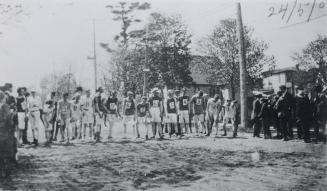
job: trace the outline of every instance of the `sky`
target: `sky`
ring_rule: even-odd
[[[110,55],[99,46],[100,41],[114,46],[113,38],[119,32],[120,24],[111,20],[113,17],[106,5],[117,3],[119,1],[105,0],[0,0],[0,85],[10,81],[16,86],[23,86],[39,88],[40,80],[51,73],[66,73],[70,71],[75,74],[77,81],[86,87],[93,88],[93,61],[86,58],[93,55],[93,36],[92,19],[96,19],[96,48],[99,74],[104,72],[103,67],[109,63]],[[313,8],[313,0],[309,1],[294,0],[290,1],[273,0],[241,0],[243,24],[254,28],[253,36],[259,40],[263,40],[269,44],[269,48],[266,53],[275,56],[277,68],[289,67],[295,65],[291,58],[292,53],[300,51],[309,42],[315,39],[318,34],[327,34],[327,5],[327,0],[317,0]],[[151,9],[138,14],[136,16],[144,21],[133,28],[138,28],[145,24],[151,12],[158,12],[168,15],[180,14],[192,35],[192,51],[195,55],[197,51],[196,42],[210,33],[218,25],[220,20],[227,18],[236,18],[236,1],[230,0],[147,0],[151,5]],[[9,4],[15,6],[14,10],[6,12],[3,6]]]

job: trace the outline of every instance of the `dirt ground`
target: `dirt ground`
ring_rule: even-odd
[[[324,191],[327,187],[327,163],[326,144],[306,144],[298,140],[284,142],[280,140],[267,140],[254,138],[248,133],[240,133],[238,138],[234,139],[227,137],[197,137],[189,136],[180,140],[176,139],[159,141],[155,140],[146,141],[142,139],[121,139],[122,132],[120,128],[113,133],[115,138],[111,141],[104,139],[102,143],[82,142],[76,142],[68,145],[56,143],[50,146],[41,146],[37,148],[30,146],[19,149],[20,158],[18,164],[11,173],[11,177],[0,182],[0,190],[143,190],[252,190],[286,190],[319,190]]]

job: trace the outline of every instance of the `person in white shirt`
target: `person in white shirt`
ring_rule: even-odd
[[[71,120],[72,134],[72,140],[77,139],[81,139],[82,137],[82,128],[81,124],[82,114],[80,98],[81,97],[80,94],[77,94],[72,102],[72,116]]]
[[[41,99],[40,97],[36,95],[36,90],[34,89],[31,90],[31,95],[28,99],[29,117],[31,127],[33,135],[33,139],[35,140],[33,142],[37,147],[38,143],[39,133],[40,117],[40,110],[42,107]]]
[[[94,121],[94,113],[92,105],[93,99],[92,101],[90,90],[86,90],[86,96],[84,97],[83,98],[81,102],[82,112],[83,134],[83,138],[85,141],[87,129],[88,127],[88,135],[90,140],[92,139],[93,133],[93,129],[92,129]]]
[[[215,124],[216,128],[216,135],[218,134],[218,130],[219,114],[221,110],[221,101],[218,94],[217,93],[214,97],[209,99],[207,104],[206,111],[206,116],[208,131],[206,135],[206,136],[210,136],[210,133],[211,135],[213,125]]]
[[[224,115],[223,124],[224,134],[221,136],[227,136],[227,133],[226,126],[229,121],[233,124],[234,124],[234,120],[233,115],[234,115],[233,106],[231,102],[232,101],[228,99],[226,104],[224,106]]]

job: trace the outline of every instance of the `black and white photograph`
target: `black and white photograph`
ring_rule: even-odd
[[[327,0],[0,0],[0,191],[132,191],[137,190],[162,191],[327,191]]]

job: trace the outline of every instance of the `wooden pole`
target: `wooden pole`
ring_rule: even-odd
[[[143,70],[144,76],[143,94],[144,96],[146,95],[147,79],[147,74],[146,74],[148,71],[147,72],[148,68],[148,58],[147,54],[148,42],[148,25],[146,25],[146,32],[145,47],[145,61]]]
[[[241,10],[241,6],[239,2],[237,4],[237,27],[239,43],[239,48],[238,46],[239,51],[239,55],[240,73],[240,97],[241,117],[241,127],[246,128],[247,126],[247,89],[246,84],[247,80],[246,61],[244,41],[244,35],[242,19]]]
[[[96,37],[95,30],[95,19],[93,19],[93,38],[94,58],[93,56],[94,62],[94,77],[95,91],[97,88],[97,66],[96,51],[96,41],[95,37],[96,39],[95,35]]]

